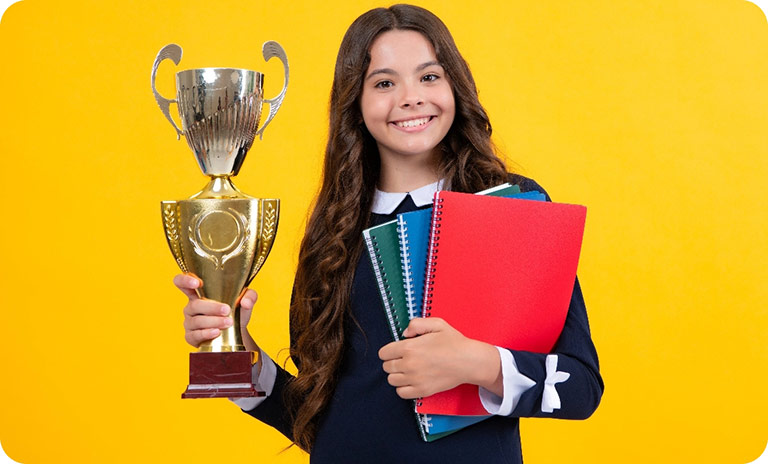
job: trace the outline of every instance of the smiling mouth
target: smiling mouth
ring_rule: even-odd
[[[403,128],[411,128],[421,126],[426,124],[435,116],[430,116],[421,118],[402,121],[398,121],[392,123],[397,126]]]

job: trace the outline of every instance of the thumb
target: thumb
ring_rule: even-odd
[[[250,289],[246,289],[240,301],[240,306],[241,310],[240,317],[242,327],[246,327],[250,319],[251,315],[253,309],[258,296],[256,292]]]
[[[252,312],[252,308],[245,308],[247,307],[241,305],[240,310],[240,324],[241,328],[244,328],[248,326],[251,316]]]
[[[409,325],[403,333],[403,337],[414,337],[416,336],[434,332],[441,330],[443,321],[439,318],[428,317],[417,317],[410,321]]]

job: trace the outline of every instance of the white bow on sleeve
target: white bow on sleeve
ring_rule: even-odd
[[[562,371],[557,371],[558,355],[551,354],[546,357],[546,377],[542,397],[542,402],[541,411],[547,413],[552,413],[556,409],[560,409],[561,405],[561,401],[556,389],[555,384],[564,382],[569,379],[570,374]]]

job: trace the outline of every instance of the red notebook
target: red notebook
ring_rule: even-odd
[[[575,281],[586,215],[586,207],[577,205],[474,195],[443,191],[435,193],[424,305],[424,316],[441,317],[466,336],[505,348],[545,353],[550,352],[562,331]],[[417,401],[417,411],[422,414],[481,415],[487,414],[479,399],[477,386],[465,384]]]

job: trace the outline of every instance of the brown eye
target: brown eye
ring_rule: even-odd
[[[385,89],[387,89],[393,86],[394,84],[390,81],[386,80],[376,83],[375,86],[376,88]]]
[[[428,74],[422,77],[422,82],[433,82],[440,78],[439,77],[437,74]]]

